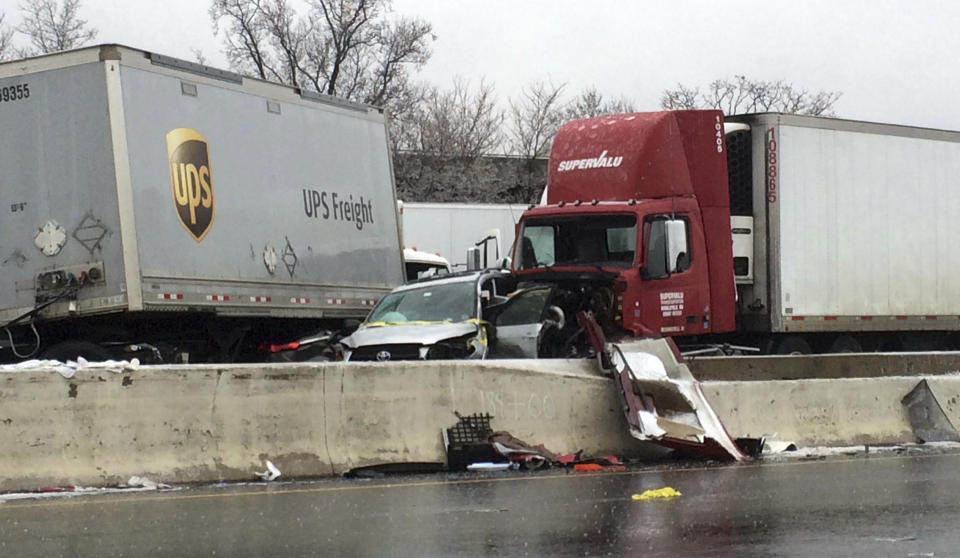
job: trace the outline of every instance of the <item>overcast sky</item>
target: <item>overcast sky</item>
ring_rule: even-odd
[[[505,101],[532,79],[566,83],[570,95],[592,84],[607,96],[632,98],[640,110],[657,110],[661,91],[677,84],[702,85],[716,78],[740,74],[763,80],[782,79],[811,90],[826,89],[844,92],[835,108],[839,117],[960,130],[960,2],[938,1],[676,1],[672,2],[535,0],[394,0],[395,14],[420,17],[432,23],[436,38],[431,59],[419,77],[439,85],[449,85],[456,74],[476,82],[482,77],[494,84],[499,98]],[[191,48],[201,48],[210,65],[227,66],[203,0],[83,0],[81,16],[99,31],[98,42],[115,42],[193,60]],[[0,0],[9,22],[18,22],[17,0]]]

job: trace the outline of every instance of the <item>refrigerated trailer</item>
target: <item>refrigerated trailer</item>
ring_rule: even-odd
[[[5,358],[138,356],[154,360],[220,361],[252,358],[257,346],[323,326],[337,328],[346,320],[363,318],[379,297],[404,280],[386,117],[379,109],[122,46],[105,45],[0,64],[0,193],[0,342]]]
[[[749,173],[752,206],[745,206],[747,177],[732,177],[732,214],[752,217],[753,262],[734,264],[741,273],[738,307],[745,331],[766,331],[796,335],[780,337],[791,349],[854,350],[860,347],[936,349],[956,347],[956,336],[946,334],[960,330],[960,252],[955,244],[960,232],[960,133],[948,131],[854,121],[775,114],[760,114],[728,118],[735,128],[727,136],[730,156],[739,158],[730,170]],[[734,245],[745,231],[733,228]],[[944,332],[939,335],[919,332]]]
[[[524,213],[513,259],[515,272],[530,279],[558,281],[572,287],[588,284],[598,296],[592,308],[609,333],[675,336],[682,343],[738,344],[783,353],[956,348],[960,322],[960,218],[960,132],[775,113],[725,117],[718,111],[670,111],[613,115],[569,122],[559,130],[551,151],[546,203]]]

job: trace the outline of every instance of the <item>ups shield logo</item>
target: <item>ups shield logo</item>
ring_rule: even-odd
[[[180,222],[197,242],[201,241],[211,227],[214,217],[214,204],[213,187],[207,143],[206,139],[196,131],[188,128],[177,128],[167,133],[166,140],[171,183],[172,197]]]

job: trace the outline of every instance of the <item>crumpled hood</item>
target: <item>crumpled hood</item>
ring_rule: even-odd
[[[462,336],[478,332],[478,324],[474,321],[469,322],[404,324],[392,325],[362,326],[352,334],[342,339],[341,343],[352,349],[367,346],[387,344],[411,344],[432,345],[443,340]]]

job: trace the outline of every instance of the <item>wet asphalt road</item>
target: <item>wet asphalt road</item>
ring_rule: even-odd
[[[171,492],[90,496],[51,500],[0,503],[0,556],[497,556],[911,556],[960,556],[960,454],[918,456],[863,456],[811,461],[716,467],[661,468],[611,473],[502,473],[488,478],[433,476],[372,480],[335,480],[305,483],[198,488]],[[683,494],[671,500],[632,501],[631,494],[669,485]]]

